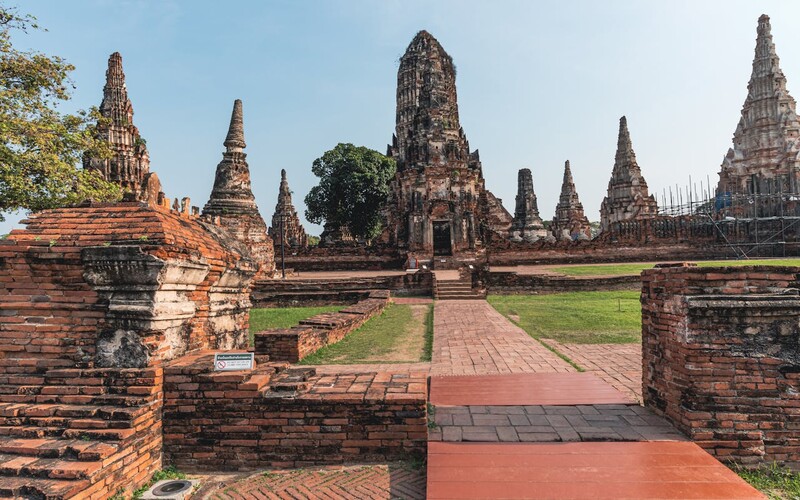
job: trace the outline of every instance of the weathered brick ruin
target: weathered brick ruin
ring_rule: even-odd
[[[797,467],[800,463],[800,358],[798,348],[800,344],[800,299],[798,295],[800,267],[771,267],[701,268],[684,264],[658,266],[642,273],[643,391],[645,405],[664,415],[682,431],[719,459],[751,464],[776,461]]]
[[[190,350],[246,346],[249,302],[247,286],[256,269],[251,260],[227,241],[230,237],[194,218],[137,203],[124,203],[43,211],[30,219],[26,230],[16,230],[0,243],[0,359],[0,436],[4,465],[0,470],[0,496],[66,498],[79,494],[85,498],[106,498],[120,488],[131,492],[162,466],[161,420],[163,364]]]
[[[751,77],[748,86],[748,93],[741,112],[741,117],[733,136],[733,148],[729,149],[721,165],[717,194],[721,196],[754,195],[775,195],[800,192],[800,122],[796,114],[796,103],[787,90],[785,77],[779,65],[779,60],[772,37],[769,16],[763,15],[758,20],[757,37]],[[759,199],[757,216],[774,216],[779,214],[768,198]],[[731,201],[722,199],[719,208],[723,208]]]
[[[435,258],[438,265],[448,266],[458,262],[474,261],[484,252],[482,228],[488,225],[490,214],[490,195],[485,189],[479,153],[470,151],[468,142],[459,121],[454,65],[452,59],[433,36],[421,30],[414,38],[401,58],[398,73],[396,131],[387,153],[398,163],[389,215],[390,243],[420,262],[432,263]],[[498,202],[492,217],[507,228],[512,220]]]
[[[307,236],[298,216],[292,201],[291,192],[289,188],[285,169],[281,169],[281,180],[279,190],[278,199],[272,219],[272,224],[269,229],[269,234],[273,240],[273,247],[277,249],[282,244],[286,247],[294,250],[307,247],[308,243]]]
[[[539,215],[537,200],[534,190],[532,174],[530,169],[519,169],[518,176],[518,188],[516,198],[515,212],[511,228],[512,240],[534,242],[539,239],[550,235],[544,227],[543,221]]]
[[[267,225],[260,213],[252,192],[249,167],[246,161],[246,155],[243,151],[246,146],[244,138],[242,101],[237,99],[234,103],[229,129],[224,144],[226,149],[220,162],[217,167],[213,189],[202,213],[204,217],[229,231],[234,237],[248,248],[250,253],[259,265],[259,276],[270,276],[275,270],[272,239],[268,235]]]
[[[158,176],[149,169],[150,162],[145,140],[141,136],[137,128],[133,123],[133,107],[127,93],[121,55],[117,51],[109,57],[102,102],[99,109],[104,120],[98,124],[98,135],[108,143],[112,154],[111,158],[94,158],[87,155],[83,161],[84,168],[97,171],[107,181],[119,184],[128,199],[147,202],[152,205],[158,204],[163,197]]]
[[[611,178],[608,185],[607,194],[601,205],[601,227],[603,231],[609,230],[612,224],[626,221],[647,219],[657,215],[658,209],[655,198],[649,194],[647,184],[638,165],[628,130],[626,116],[620,118],[617,149]]]
[[[563,180],[560,197],[555,210],[555,214],[550,228],[553,234],[557,239],[564,240],[586,240],[591,239],[591,228],[588,218],[585,216],[583,206],[580,201],[578,195],[572,175],[569,160],[565,161]]]

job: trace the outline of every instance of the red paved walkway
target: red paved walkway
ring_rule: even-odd
[[[531,373],[504,375],[431,377],[429,398],[430,404],[458,406],[485,405],[568,405],[617,404],[635,404],[634,400],[624,395],[594,375],[586,373]]]
[[[452,300],[436,302],[434,313],[434,339],[431,375],[476,375],[510,373],[571,372],[576,370],[498,312],[484,300]]]
[[[479,444],[430,442],[428,456],[427,499],[482,499],[493,498],[516,499],[649,499],[653,498],[710,499],[764,499],[761,494],[693,443],[665,442],[627,443]]]

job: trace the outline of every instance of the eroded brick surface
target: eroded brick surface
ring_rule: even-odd
[[[200,497],[214,500],[265,499],[324,499],[341,498],[364,499],[396,499],[421,500],[425,498],[425,467],[413,467],[408,464],[380,465],[269,471],[227,484],[217,490]]]

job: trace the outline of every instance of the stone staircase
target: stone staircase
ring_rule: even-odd
[[[107,491],[126,486],[123,478],[137,479],[151,473],[152,464],[160,455],[160,387],[162,372],[160,368],[141,369],[56,369],[32,376],[23,377],[2,375],[0,379],[0,498],[50,499],[85,498],[104,498]]]
[[[455,277],[449,275],[446,280],[435,276],[433,290],[434,298],[440,300],[480,300],[485,298],[486,294],[484,290],[473,289],[471,276],[453,278]]]

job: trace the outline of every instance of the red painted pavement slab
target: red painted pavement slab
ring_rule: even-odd
[[[464,406],[487,405],[573,405],[596,404],[636,404],[636,402],[596,376],[588,373],[530,373],[526,374],[511,374],[497,375],[432,377],[430,384],[430,402],[435,405],[453,405]]]
[[[527,444],[446,443],[430,442],[428,452],[427,499],[585,499],[678,499],[761,499],[766,498],[695,444],[686,442],[643,442]]]

